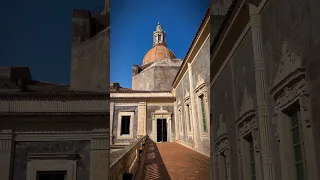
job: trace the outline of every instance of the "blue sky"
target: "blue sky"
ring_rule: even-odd
[[[144,56],[149,49],[152,48],[152,34],[156,27],[159,21],[167,34],[167,42],[168,46],[175,54],[177,58],[184,58],[198,29],[208,7],[210,3],[210,0],[164,0],[160,1],[150,0],[138,0],[134,1],[130,0],[111,0],[111,14],[110,55],[111,59],[110,66],[111,75],[110,82],[120,82],[121,86],[130,88],[132,84],[132,65],[137,64],[141,65]]]
[[[0,20],[1,24],[0,33],[0,66],[29,66],[34,79],[42,81],[69,84],[71,57],[71,21],[72,9],[82,9],[93,10],[98,7],[102,8],[105,0],[57,0],[53,1],[33,0],[28,1],[0,1]],[[131,87],[132,73],[132,65],[137,64],[141,65],[144,55],[152,46],[152,33],[155,29],[157,22],[161,22],[164,29],[167,33],[167,39],[168,47],[175,53],[178,58],[184,57],[191,43],[203,17],[209,5],[210,0],[164,0],[160,1],[150,0],[111,0],[111,48],[110,56],[111,82],[120,82],[123,87]]]
[[[0,32],[0,66],[30,66],[33,79],[50,82],[69,84],[71,59],[71,27],[72,9],[80,9],[93,10],[96,8],[103,8],[104,4],[104,0],[57,0],[51,1],[43,0],[13,1],[6,0],[0,2],[0,21],[1,25]]]

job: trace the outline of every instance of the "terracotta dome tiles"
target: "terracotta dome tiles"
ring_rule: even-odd
[[[160,60],[171,59],[175,59],[176,57],[172,51],[170,49],[163,45],[156,45],[156,46],[149,50],[144,57],[143,61],[143,65],[148,64],[148,63]]]

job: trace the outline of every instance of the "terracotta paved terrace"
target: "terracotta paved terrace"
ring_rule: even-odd
[[[148,139],[146,146],[146,154],[142,174],[142,180],[193,180],[209,180],[210,172],[209,173],[210,162],[209,158],[184,146],[177,143],[168,143],[170,142],[162,143],[154,143],[152,140]]]

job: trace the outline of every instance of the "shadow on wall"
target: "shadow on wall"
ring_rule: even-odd
[[[143,174],[141,179],[144,180],[171,180],[171,179],[166,168],[164,163],[162,159],[159,151],[154,141],[148,138],[146,145],[146,154],[145,161],[143,169]]]

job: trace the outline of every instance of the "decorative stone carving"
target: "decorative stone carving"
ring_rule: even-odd
[[[207,90],[203,77],[202,79],[200,74],[198,75],[198,79],[197,81],[195,90],[194,90],[197,96],[200,97],[202,94],[204,97],[205,102],[208,102],[207,94]]]
[[[227,149],[229,149],[229,145],[227,136],[222,136],[224,137],[220,137],[217,142],[216,145],[217,143],[217,150],[219,153],[220,154]]]
[[[223,119],[223,114],[220,113],[219,122],[217,129],[217,137],[221,136],[222,134],[226,133],[226,128],[225,121]]]
[[[311,98],[307,95],[304,96],[303,95],[300,99],[300,103],[301,109],[303,114],[302,119],[304,123],[307,128],[311,127],[310,113],[311,114],[308,110],[309,108],[310,110],[309,105],[310,102],[309,98]]]
[[[241,150],[241,139],[240,139],[238,134],[237,145],[237,154],[239,159],[241,160],[242,159]]]
[[[306,68],[302,66],[302,58],[294,52],[288,52],[288,42],[284,40],[282,47],[282,55],[281,62],[279,66],[278,71],[274,80],[273,87],[270,92],[275,101],[275,106],[276,112],[273,119],[273,123],[274,127],[278,127],[277,113],[298,99],[302,110],[302,119],[308,129],[311,125],[310,115],[309,108],[309,94],[305,77],[306,75]]]
[[[224,154],[226,158],[226,165],[229,170],[230,167],[230,157],[229,153],[230,155],[230,150],[228,149],[227,148],[224,152]]]
[[[279,124],[278,119],[278,115],[276,114],[274,114],[272,118],[272,123],[275,130],[275,134],[274,135],[277,141],[280,141],[279,135],[278,122]]]
[[[197,78],[197,82],[196,87],[199,87],[205,84],[205,82],[203,78],[202,79],[201,74],[198,74]]]
[[[256,118],[252,117],[254,118],[247,118],[242,121],[238,124],[239,132],[239,136],[242,137],[246,136],[247,134],[253,130],[257,129],[257,127]]]
[[[284,41],[282,45],[282,56],[280,64],[277,72],[276,77],[274,80],[274,85],[276,85],[278,84],[285,79],[293,72],[299,68],[302,67],[302,60],[300,56],[299,56],[294,52],[288,52],[288,42],[286,41]]]
[[[254,110],[254,102],[252,98],[248,93],[247,91],[247,87],[244,88],[242,103],[241,104],[240,113],[239,117],[243,116],[243,115],[249,111]]]
[[[259,131],[258,133],[257,129],[254,129],[252,132],[253,143],[255,152],[257,152],[258,154],[259,150],[259,144],[258,135]]]
[[[157,115],[170,114],[171,114],[171,113],[164,109],[163,110],[163,106],[160,106],[160,109],[155,111],[154,114]]]

